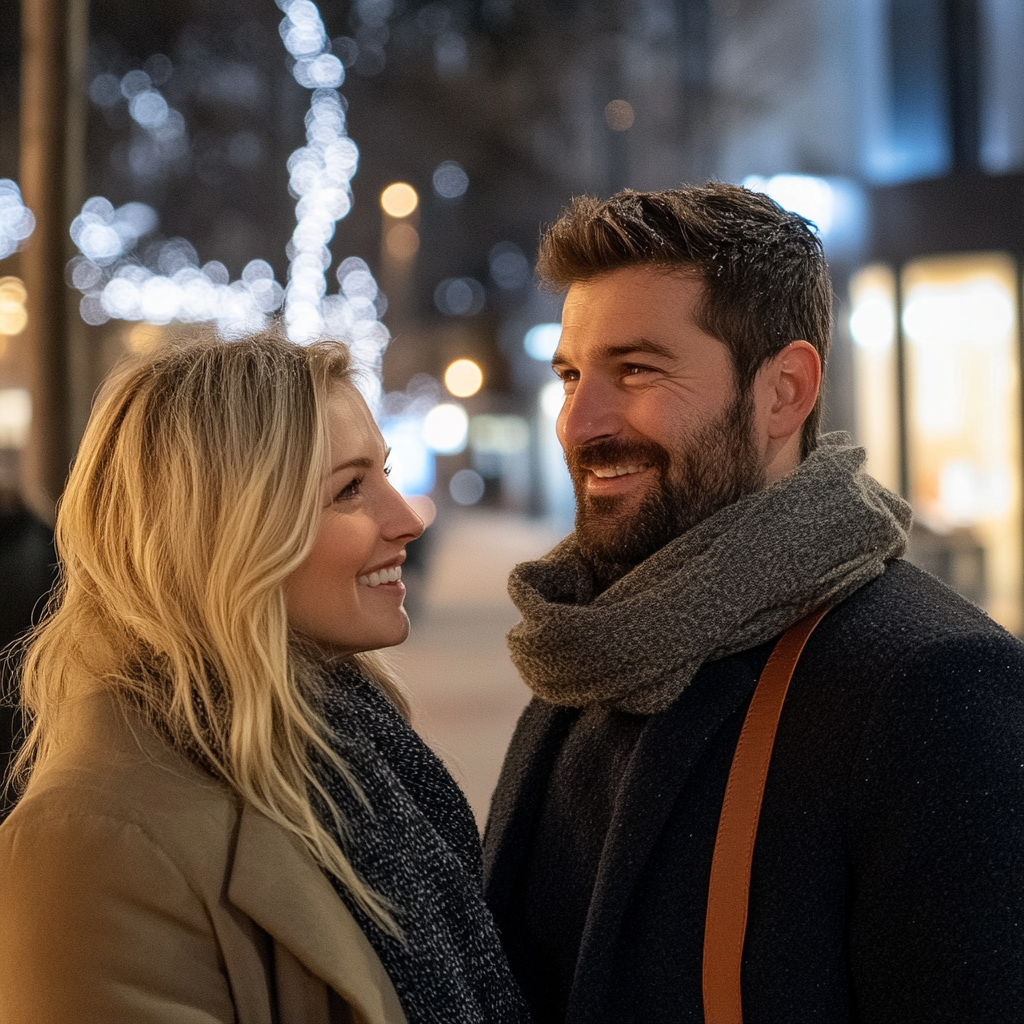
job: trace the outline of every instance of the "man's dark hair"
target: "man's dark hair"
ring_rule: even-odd
[[[603,201],[580,196],[544,234],[536,270],[544,283],[556,290],[626,267],[649,266],[666,270],[693,269],[703,281],[703,298],[696,312],[697,326],[729,347],[741,396],[748,392],[760,367],[793,340],[804,339],[816,349],[824,367],[830,338],[832,292],[821,242],[806,219],[784,210],[768,197],[731,184],[713,183],[657,192],[624,190]],[[819,430],[821,395],[802,428],[802,456],[815,447]]]

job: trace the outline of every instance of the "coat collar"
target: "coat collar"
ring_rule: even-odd
[[[242,806],[236,849],[228,881],[227,894],[230,901],[287,949],[314,975],[328,983],[368,1020],[404,1024],[405,1017],[389,976],[354,918],[341,901],[325,875],[287,831],[247,803]]]
[[[605,999],[600,991],[613,977],[614,955],[624,917],[653,850],[668,821],[679,796],[708,745],[732,715],[741,715],[755,688],[762,661],[759,649],[705,666],[667,712],[651,717],[641,734],[624,776],[599,865],[594,891],[582,941],[570,1006],[570,1020],[593,1020],[591,1007],[600,1007]],[[765,661],[771,645],[763,647]]]
[[[694,768],[709,743],[731,715],[742,711],[752,694],[771,643],[702,667],[693,681],[667,711],[651,716],[641,733],[624,776],[603,851],[582,941],[568,1020],[581,1021],[599,1019],[604,987],[614,976],[614,953],[625,915],[650,856]],[[549,705],[535,699],[523,714],[512,741],[493,802],[486,839],[487,896],[499,925],[503,923],[542,802],[552,767],[577,711]]]
[[[394,987],[375,951],[323,872],[288,832],[245,801],[235,799],[223,784],[214,782],[174,751],[137,715],[106,691],[98,690],[79,698],[59,752],[32,783],[37,789],[67,764],[80,776],[86,772],[98,788],[109,788],[131,804],[130,811],[142,813],[148,806],[185,807],[182,793],[187,793],[189,811],[211,819],[213,835],[232,833],[235,814],[239,820],[233,854],[228,854],[226,891],[229,902],[292,953],[312,975],[324,981],[359,1011],[359,1019],[390,1024],[407,1024]],[[224,875],[218,838],[209,847],[218,852],[200,860],[216,880],[209,883],[212,891],[220,893]],[[222,936],[225,954],[235,970],[248,971],[249,957],[231,958],[230,940]],[[124,776],[140,781],[147,805],[137,791],[125,796]],[[249,998],[263,979],[246,977],[243,982]],[[180,836],[188,821],[174,820],[173,835]],[[143,817],[149,828],[157,827]]]
[[[553,706],[535,697],[521,715],[506,755],[492,800],[484,838],[485,896],[497,922],[501,925],[511,897],[524,853],[528,849],[534,824],[554,762],[578,710]]]

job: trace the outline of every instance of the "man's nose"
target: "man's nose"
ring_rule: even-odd
[[[571,394],[567,394],[557,422],[557,430],[560,442],[564,448],[574,447],[599,439],[615,436],[623,426],[619,398],[616,389],[596,378],[581,377]]]

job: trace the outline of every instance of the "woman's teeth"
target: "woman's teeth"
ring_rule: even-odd
[[[364,576],[358,577],[357,582],[362,585],[373,587],[386,583],[392,583],[400,581],[402,577],[402,571],[400,565],[373,572]]]

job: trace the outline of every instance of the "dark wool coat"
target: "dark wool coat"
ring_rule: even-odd
[[[902,560],[829,613],[811,638],[797,668],[782,714],[767,783],[754,856],[742,980],[745,1024],[832,1022],[1004,1022],[1024,1020],[1024,645],[936,580]],[[704,923],[711,859],[726,779],[746,707],[772,647],[770,643],[705,665],[672,707],[645,723],[628,762],[608,832],[587,838],[603,848],[566,1017],[571,1024],[679,1024],[703,1021],[701,972]],[[555,757],[577,712],[533,700],[519,721],[494,799],[485,842],[488,897],[500,928],[509,926],[514,892]]]

